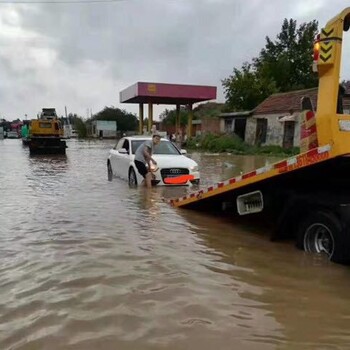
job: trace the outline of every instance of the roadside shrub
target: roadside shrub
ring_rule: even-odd
[[[217,135],[211,134],[205,134],[203,138],[202,139],[201,143],[201,147],[208,150],[213,150],[213,145],[214,145],[216,140],[218,137]]]
[[[216,152],[231,152],[240,153],[245,152],[247,147],[246,146],[242,140],[237,136],[222,135],[222,136],[217,137],[216,139],[212,139],[209,143],[209,150]]]
[[[202,147],[201,142],[201,136],[198,136],[194,137],[187,139],[186,144],[186,148],[191,149],[200,148]]]
[[[217,135],[209,133],[208,134],[197,136],[188,140],[186,146],[189,149],[198,149],[207,150],[213,152],[228,152],[238,154],[252,154],[279,155],[284,156],[294,155],[299,153],[299,147],[294,147],[289,149],[285,149],[279,146],[270,145],[268,146],[251,146],[247,144],[240,138],[236,134],[230,135]]]

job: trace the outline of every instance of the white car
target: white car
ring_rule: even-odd
[[[157,169],[153,169],[154,178],[151,183],[154,185],[165,185],[169,184],[169,179],[176,178],[185,180],[181,183],[176,184],[181,185],[198,184],[200,180],[200,174],[198,170],[198,164],[193,160],[185,156],[186,150],[179,150],[172,142],[162,137],[160,144],[155,146],[152,157],[157,163]],[[134,162],[134,158],[136,150],[144,141],[151,140],[151,137],[143,136],[122,137],[115,147],[109,151],[107,162],[108,179],[111,181],[114,176],[128,180],[130,186],[135,186],[139,184],[143,181],[143,177],[138,172]]]

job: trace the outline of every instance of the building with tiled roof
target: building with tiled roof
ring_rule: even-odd
[[[295,146],[299,146],[300,136],[300,128],[299,115],[301,111],[301,101],[303,97],[309,97],[311,101],[314,110],[316,110],[317,104],[317,98],[318,88],[313,88],[282,93],[273,94],[260,103],[252,112],[251,117],[247,119],[245,133],[245,141],[250,144],[255,145],[277,145],[287,148]],[[350,110],[350,87],[346,86],[345,93],[343,100],[343,105],[344,113],[349,114]]]
[[[288,92],[282,93],[276,93],[271,95],[258,105],[253,111],[253,115],[278,114],[287,114],[292,111],[292,113],[301,111],[301,100],[305,95],[311,99],[312,104],[315,108],[317,104],[317,98],[318,88],[313,88],[311,89],[307,89]]]

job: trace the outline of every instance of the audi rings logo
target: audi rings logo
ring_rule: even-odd
[[[179,169],[171,169],[168,171],[172,174],[180,174],[181,172],[181,170]]]

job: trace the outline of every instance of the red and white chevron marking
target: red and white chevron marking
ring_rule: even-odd
[[[203,194],[211,192],[217,189],[223,188],[226,186],[263,174],[276,169],[288,171],[288,167],[294,165],[298,164],[298,157],[303,156],[312,157],[318,154],[322,154],[326,152],[329,152],[331,148],[330,145],[327,145],[310,150],[306,153],[299,155],[294,156],[279,162],[273,164],[269,164],[250,172],[229,179],[225,181],[214,184],[209,187],[190,194],[186,196],[167,200],[168,203],[173,204],[181,202],[186,200],[195,198],[200,199],[202,198]]]

